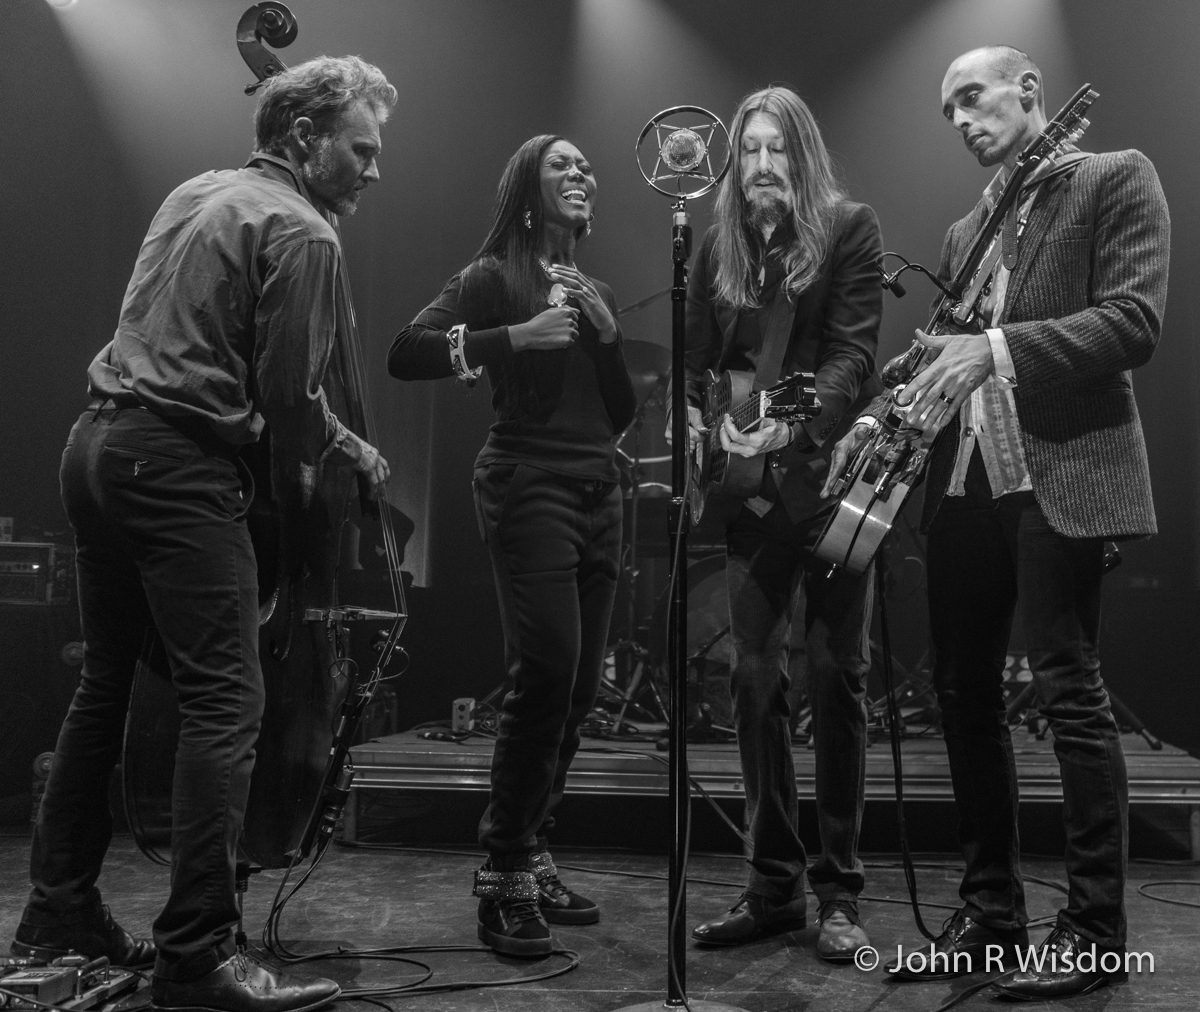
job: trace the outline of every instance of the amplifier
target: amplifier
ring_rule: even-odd
[[[0,603],[44,605],[65,603],[70,600],[73,583],[73,551],[70,547],[48,542],[0,542]]]

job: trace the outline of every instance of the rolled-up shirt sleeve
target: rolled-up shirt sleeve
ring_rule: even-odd
[[[288,245],[266,267],[255,318],[254,401],[276,438],[288,444],[305,462],[313,463],[345,438],[345,428],[330,409],[321,384],[330,358],[337,327],[336,286],[341,257],[336,243],[327,240],[308,239]]]

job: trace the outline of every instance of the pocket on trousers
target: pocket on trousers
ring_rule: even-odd
[[[181,464],[189,459],[189,455],[155,446],[142,443],[107,441],[102,449],[102,453],[123,459],[133,461],[135,466],[134,475],[140,473],[141,469],[153,463],[164,464]]]
[[[487,541],[486,528],[481,500],[480,481],[477,476],[473,476],[472,481],[472,489],[477,527],[481,540],[486,545]]]
[[[525,465],[499,463],[486,466],[475,470],[472,482],[476,508],[476,517],[481,537],[486,545],[488,541],[488,531],[497,528],[501,523],[505,510],[508,494],[514,483],[514,479],[519,469]]]
[[[153,499],[167,498],[179,502],[190,501],[193,505],[206,504],[207,509],[215,508],[225,519],[236,520],[244,516],[251,503],[236,459],[209,456],[142,443],[111,441],[102,447],[102,453],[113,465],[109,472],[118,487],[137,495],[148,495]],[[251,477],[250,496],[254,492]]]

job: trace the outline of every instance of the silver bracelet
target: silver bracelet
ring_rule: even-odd
[[[465,355],[465,341],[466,327],[463,323],[451,328],[446,335],[449,347],[451,362],[457,379],[465,382],[468,387],[473,387],[483,370],[482,365],[472,369],[468,366]]]

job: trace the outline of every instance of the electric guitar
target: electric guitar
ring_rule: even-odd
[[[937,357],[919,341],[889,362],[880,375],[890,391],[887,413],[832,488],[839,498],[813,553],[836,568],[844,568],[855,575],[865,572],[907,498],[922,478],[932,447],[920,446],[920,430],[906,427],[894,396]],[[905,291],[896,282],[900,274],[910,269],[927,275],[942,292],[925,333],[934,334],[979,330],[978,306],[991,269],[981,269],[994,238],[1006,248],[1015,236],[1015,209],[1021,187],[1039,165],[1082,136],[1089,124],[1084,114],[1099,95],[1085,84],[1047,125],[1041,134],[1022,152],[995,205],[974,240],[952,281],[944,283],[920,264],[905,263],[898,271],[889,274],[882,265],[884,258],[897,254],[885,253],[876,260],[883,287],[902,297]],[[1000,236],[1002,227],[1011,233]]]
[[[692,474],[689,499],[693,522],[700,521],[708,495],[715,493],[738,498],[751,498],[757,494],[762,483],[766,454],[746,458],[722,449],[719,430],[727,413],[740,433],[752,431],[768,418],[788,421],[809,419],[819,414],[821,407],[816,391],[814,373],[799,372],[766,389],[753,391],[754,372],[728,370],[718,376],[709,369],[704,380],[702,414],[705,431],[691,459]]]

